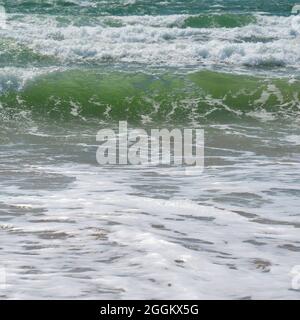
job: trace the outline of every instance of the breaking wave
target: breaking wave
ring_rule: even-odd
[[[12,117],[21,112],[27,111],[33,116],[41,116],[46,119],[52,118],[63,121],[77,119],[87,121],[91,120],[118,121],[123,119],[133,123],[169,122],[173,123],[198,122],[205,119],[226,121],[232,119],[255,115],[258,111],[271,114],[276,117],[294,117],[300,114],[300,83],[298,79],[278,78],[262,78],[245,75],[237,75],[206,71],[183,74],[166,73],[153,75],[155,74],[120,72],[104,72],[88,70],[71,70],[73,71],[55,72],[31,78],[27,74],[27,82],[21,87],[9,88],[3,92],[0,98],[2,109],[8,117]]]

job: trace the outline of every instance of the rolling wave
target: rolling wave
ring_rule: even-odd
[[[98,120],[111,121],[127,120],[133,123],[169,123],[199,122],[207,119],[221,121],[255,116],[259,112],[268,113],[275,117],[294,117],[299,115],[300,107],[300,83],[298,79],[261,78],[244,75],[237,75],[205,71],[179,75],[173,73],[155,74],[116,72],[104,72],[88,70],[71,70],[73,71],[54,72],[29,80],[21,90],[7,90],[0,98],[2,109],[12,117],[20,112],[29,111],[33,117],[37,116],[46,119],[52,118],[63,121],[77,119],[88,121],[94,119]]]

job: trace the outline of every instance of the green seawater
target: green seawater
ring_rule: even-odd
[[[93,299],[97,300],[168,299],[299,299],[299,291],[295,286],[299,269],[300,232],[300,16],[290,14],[295,0],[0,0],[0,299]],[[147,141],[140,150],[130,149],[132,157],[142,152],[150,154],[153,139],[143,139],[153,129],[175,129],[204,130],[204,168],[191,168],[178,164],[98,164],[96,156],[102,142],[112,146],[113,157],[118,153],[116,140],[119,122],[128,120],[128,131],[140,129],[140,141]],[[99,141],[97,133],[103,129],[109,129],[110,141]],[[191,147],[183,136],[182,142]],[[127,147],[138,141],[130,140]]]
[[[97,120],[111,121],[126,120],[135,124],[142,123],[143,117],[147,116],[154,123],[182,123],[196,122],[200,123],[205,120],[232,120],[241,118],[254,111],[272,112],[277,118],[297,116],[299,112],[300,88],[299,79],[291,82],[287,79],[267,78],[206,71],[196,72],[185,74],[166,73],[157,75],[141,73],[132,73],[85,70],[74,70],[41,76],[29,82],[21,91],[9,90],[0,97],[2,107],[13,116],[23,110],[30,111],[33,116],[41,116],[46,119],[67,120],[78,118],[89,120]]]

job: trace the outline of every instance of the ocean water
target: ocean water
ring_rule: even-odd
[[[300,262],[300,15],[290,15],[295,1],[177,0],[97,0],[17,1],[1,1],[7,12],[6,28],[0,30],[0,270],[6,269],[6,286],[0,289],[0,299],[68,298],[95,299],[173,298],[192,299],[299,299],[300,293],[292,284],[292,271]],[[203,174],[183,176],[173,168],[138,166],[99,166],[96,160],[96,134],[101,128],[114,126],[126,119],[131,127],[164,128],[203,128],[205,132],[205,168]]]

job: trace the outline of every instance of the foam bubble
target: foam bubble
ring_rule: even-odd
[[[152,16],[108,17],[94,18],[87,24],[76,23],[70,18],[66,17],[64,22],[54,16],[23,15],[22,17],[11,16],[8,30],[2,30],[3,36],[12,38],[16,41],[25,45],[35,52],[53,57],[62,63],[108,63],[112,62],[123,63],[140,63],[150,65],[179,66],[212,66],[255,67],[274,68],[291,66],[295,68],[300,66],[299,17],[284,17],[256,16],[257,23],[231,29],[223,28],[180,28],[181,23],[189,16],[185,15],[161,16]]]

